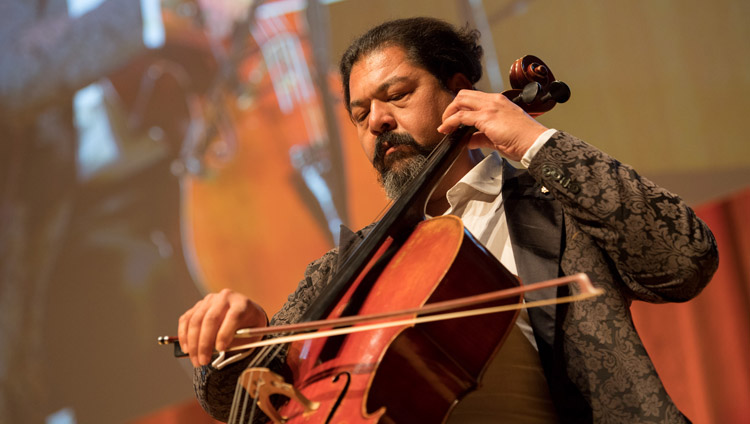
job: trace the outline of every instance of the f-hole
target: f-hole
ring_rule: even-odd
[[[324,424],[331,424],[333,417],[348,391],[351,381],[351,376],[349,372],[341,372],[335,376],[332,380],[333,384],[337,382],[339,378],[346,378],[346,383],[344,387],[340,393],[327,418]]]

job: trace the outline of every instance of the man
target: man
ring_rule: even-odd
[[[388,195],[397,198],[402,187],[419,169],[433,146],[461,124],[478,128],[468,147],[488,147],[528,167],[528,171],[513,169],[496,154],[484,158],[475,150],[465,150],[429,199],[426,211],[431,215],[452,214],[461,216],[467,228],[510,270],[529,283],[584,271],[606,294],[597,298],[564,306],[531,309],[522,316],[483,378],[483,391],[468,396],[450,413],[449,422],[686,422],[662,386],[629,317],[629,304],[635,299],[653,302],[686,301],[699,293],[716,269],[718,258],[712,233],[680,199],[637,175],[632,169],[568,134],[545,128],[501,95],[471,90],[481,75],[478,33],[456,30],[441,21],[425,18],[391,21],[369,31],[354,42],[341,60],[345,104],[358,131],[358,136]],[[242,366],[217,371],[208,366],[212,349],[225,350],[237,328],[266,325],[263,309],[237,293],[225,291],[208,295],[180,318],[178,333],[182,345],[196,367],[196,388],[203,406],[215,417],[226,418],[236,375]],[[367,230],[341,238],[340,245],[309,266],[305,278],[271,324],[295,322]],[[526,301],[538,297],[527,293]],[[554,297],[557,291],[542,293]]]

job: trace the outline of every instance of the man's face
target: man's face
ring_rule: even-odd
[[[374,51],[355,62],[350,75],[351,115],[357,127],[359,139],[367,156],[377,171],[389,197],[394,198],[400,194],[400,188],[418,172],[426,156],[443,137],[437,130],[444,110],[454,97],[453,93],[445,89],[438,79],[426,70],[409,62],[403,49],[396,46],[389,46]]]

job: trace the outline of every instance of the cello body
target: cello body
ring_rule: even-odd
[[[297,342],[291,346],[287,360],[295,371],[295,388],[308,398],[321,404],[315,411],[305,411],[301,403],[290,400],[278,412],[287,423],[359,422],[379,423],[442,422],[459,399],[477,388],[486,365],[502,344],[514,324],[518,310],[494,314],[408,326],[395,327],[341,336]],[[460,219],[454,216],[444,216],[420,222],[402,245],[388,239],[331,312],[329,319],[353,313],[366,314],[409,308],[443,300],[514,287],[519,284],[516,278],[465,230]],[[519,303],[521,296],[503,300],[502,303]],[[498,267],[486,267],[487,260]]]

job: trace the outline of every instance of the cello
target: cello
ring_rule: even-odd
[[[439,181],[467,144],[474,128],[462,127],[444,139],[431,154],[423,170],[352,254],[302,318],[302,322],[324,319],[323,326],[330,326],[341,317],[377,315],[380,320],[390,321],[392,317],[382,317],[383,310],[408,310],[407,314],[458,298],[500,291],[511,294],[496,302],[500,305],[490,313],[418,324],[397,324],[371,331],[301,340],[292,344],[286,359],[293,369],[290,383],[253,362],[237,382],[246,395],[237,390],[230,422],[245,422],[245,410],[260,407],[273,422],[442,422],[457,400],[478,386],[484,368],[502,344],[514,324],[521,298],[517,279],[465,230],[458,217],[448,216],[426,219],[423,206]],[[536,117],[568,98],[569,92],[564,84],[556,81],[546,66],[538,58],[528,56],[518,61],[526,82],[521,89],[513,76],[514,91],[503,93]],[[468,332],[465,328],[491,328],[496,330],[479,334]],[[406,399],[400,395],[405,387],[420,395]],[[289,399],[280,406],[275,405],[272,394]],[[277,349],[259,351],[255,359],[266,357]],[[245,335],[256,335],[260,332],[246,331]]]

